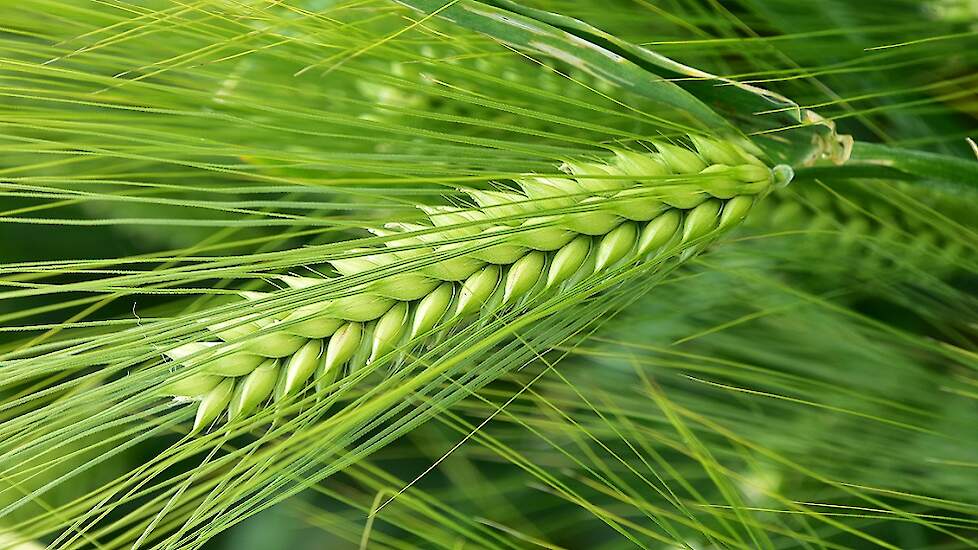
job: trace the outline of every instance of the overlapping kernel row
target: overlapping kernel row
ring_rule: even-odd
[[[179,376],[165,389],[166,394],[198,402],[195,430],[210,424],[226,412],[228,420],[251,414],[269,400],[284,400],[310,387],[326,392],[341,376],[383,358],[390,359],[472,319],[545,292],[559,292],[561,287],[620,265],[666,256],[684,259],[723,232],[740,222],[758,198],[790,178],[789,168],[770,168],[734,143],[691,136],[695,150],[670,143],[654,143],[655,152],[618,151],[608,162],[567,161],[561,168],[567,177],[528,176],[516,181],[513,190],[466,190],[473,204],[467,208],[423,206],[428,224],[392,223],[374,232],[387,238],[383,247],[350,251],[356,256],[329,261],[340,277],[368,279],[348,295],[299,308],[284,315],[207,324],[220,341],[189,343],[166,352],[176,365],[195,368],[190,376]],[[279,278],[292,289],[327,283],[329,279],[283,276]],[[260,293],[242,293],[253,300],[266,295]]]

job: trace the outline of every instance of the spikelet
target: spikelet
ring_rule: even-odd
[[[656,153],[618,152],[607,162],[568,160],[560,167],[568,177],[525,177],[515,182],[521,191],[466,191],[477,208],[421,207],[430,224],[390,224],[376,233],[388,237],[384,247],[356,251],[358,256],[330,261],[340,278],[371,275],[352,295],[305,306],[276,320],[259,319],[206,325],[218,338],[235,343],[207,342],[188,344],[166,352],[179,365],[200,369],[166,386],[165,394],[199,402],[195,430],[211,424],[226,410],[228,419],[245,418],[267,401],[289,399],[310,388],[324,393],[345,374],[381,360],[401,356],[433,334],[481,315],[489,307],[511,307],[542,293],[555,291],[584,277],[650,259],[687,258],[742,221],[757,200],[791,179],[790,168],[780,166],[773,170],[735,144],[697,136],[690,138],[696,150],[665,142],[654,142]],[[283,276],[279,279],[291,288],[299,289],[327,282],[318,278]],[[413,271],[400,268],[403,262],[421,259]],[[263,293],[242,293],[247,298],[261,298]]]

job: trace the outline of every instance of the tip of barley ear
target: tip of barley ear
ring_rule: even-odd
[[[774,184],[775,188],[784,188],[791,182],[794,176],[794,171],[789,165],[779,164],[772,169]]]

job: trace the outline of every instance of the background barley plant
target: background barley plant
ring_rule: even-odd
[[[27,0],[0,4],[0,548],[455,549],[956,549],[978,547],[978,144],[978,5],[972,0],[789,1],[785,0]]]

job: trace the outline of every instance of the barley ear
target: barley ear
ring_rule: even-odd
[[[422,343],[421,339],[437,328],[458,325],[503,306],[522,304],[568,282],[580,281],[592,274],[648,260],[681,262],[705,248],[723,232],[740,223],[759,199],[792,178],[790,167],[769,168],[736,144],[690,135],[694,149],[655,140],[655,153],[616,152],[610,163],[569,158],[559,167],[568,177],[524,177],[514,182],[518,189],[464,191],[478,207],[420,206],[429,224],[391,223],[373,233],[389,238],[382,247],[352,249],[349,256],[328,260],[341,277],[363,277],[364,281],[354,283],[350,292],[263,319],[254,314],[240,320],[204,323],[208,330],[225,341],[183,344],[165,352],[174,362],[201,371],[166,386],[164,391],[178,398],[199,400],[195,431],[217,419],[225,407],[231,420],[253,413],[270,395],[276,402],[298,394],[312,382],[318,392],[325,392],[346,372],[353,372]],[[322,278],[281,275],[277,278],[291,288],[304,289],[330,283]],[[263,300],[268,294],[242,290],[239,294],[247,300]],[[433,258],[418,268],[395,269],[409,261]]]

